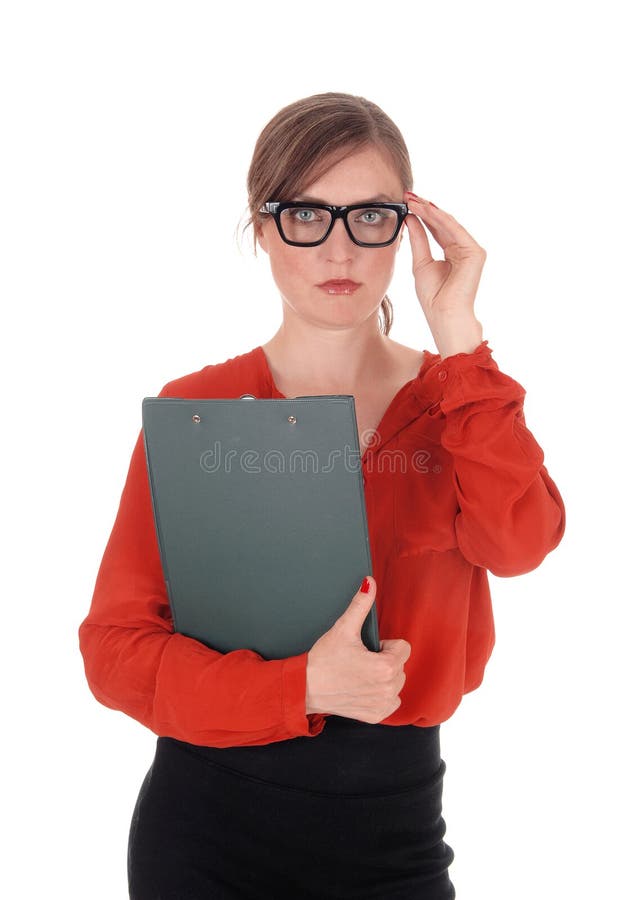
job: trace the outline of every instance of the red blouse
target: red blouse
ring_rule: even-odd
[[[559,544],[565,529],[565,505],[543,462],[544,454],[524,422],[524,387],[499,370],[486,339],[471,353],[459,353],[443,359],[427,350],[418,375],[395,394],[362,458],[363,473],[380,639],[404,638],[412,645],[399,707],[383,724],[430,726],[450,718],[465,693],[479,687],[495,641],[487,570],[502,578],[532,571]],[[135,718],[157,734],[201,745],[220,747],[264,744],[323,731],[326,715],[305,713],[307,654],[267,661],[253,650],[241,649],[223,654],[174,631],[159,556],[141,431],[136,441],[117,516],[99,568],[90,610],[78,632],[89,688],[101,703]],[[250,351],[167,383],[160,397],[233,398],[247,392],[261,398],[281,398],[261,345]]]

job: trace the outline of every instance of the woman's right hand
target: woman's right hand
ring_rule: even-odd
[[[306,712],[338,715],[372,724],[378,723],[393,713],[401,704],[399,694],[406,680],[404,665],[411,652],[411,645],[404,638],[380,640],[381,651],[377,652],[369,651],[360,638],[362,626],[375,599],[377,587],[373,577],[368,575],[369,593],[358,591],[345,611],[328,631],[317,640],[308,653]]]

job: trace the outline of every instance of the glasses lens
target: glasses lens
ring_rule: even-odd
[[[396,210],[383,208],[368,207],[350,211],[347,216],[350,228],[355,238],[363,243],[376,244],[391,240],[398,225],[398,215]]]
[[[311,243],[323,239],[329,228],[331,221],[331,215],[327,210],[321,209],[297,207],[299,208],[288,208],[281,211],[280,221],[283,232],[288,239],[300,243]]]

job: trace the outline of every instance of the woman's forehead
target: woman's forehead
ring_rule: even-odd
[[[336,202],[326,194],[337,190],[360,194],[363,202],[392,202],[398,199],[398,192],[402,191],[400,178],[388,156],[382,153],[375,146],[350,153],[337,161],[333,160],[324,163],[318,175],[318,167],[305,179],[296,195],[308,202],[313,202],[312,198],[317,198],[314,202]]]
[[[305,193],[296,193],[291,199],[294,201],[311,203],[330,204],[334,201],[327,197],[317,196]],[[354,202],[361,203],[394,202],[398,202],[397,198],[385,193],[380,193],[375,195],[358,197]]]

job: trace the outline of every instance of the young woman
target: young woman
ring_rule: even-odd
[[[258,137],[248,176],[250,221],[282,298],[282,324],[266,344],[166,384],[159,396],[280,398],[311,394],[351,393],[355,398],[373,569],[330,630],[300,656],[268,661],[249,649],[222,654],[173,630],[156,538],[142,439],[138,436],[114,527],[103,557],[89,614],[80,627],[80,644],[90,688],[100,702],[134,717],[158,735],[155,757],[140,790],[130,826],[128,865],[130,896],[136,900],[199,900],[203,898],[366,898],[442,900],[456,896],[447,871],[454,855],[444,840],[439,726],[480,682],[495,640],[487,573],[509,577],[533,570],[559,543],[565,528],[564,504],[543,463],[543,451],[525,425],[522,386],[498,369],[473,308],[486,253],[453,216],[414,193],[408,152],[397,126],[372,101],[342,93],[323,93],[297,101],[279,111]],[[426,320],[421,344],[431,334],[438,353],[407,347],[389,338],[393,312],[386,293],[405,230],[410,240],[417,298]],[[361,627],[375,598],[382,650],[371,653],[361,641]],[[443,247],[445,260],[433,260],[428,233]]]

